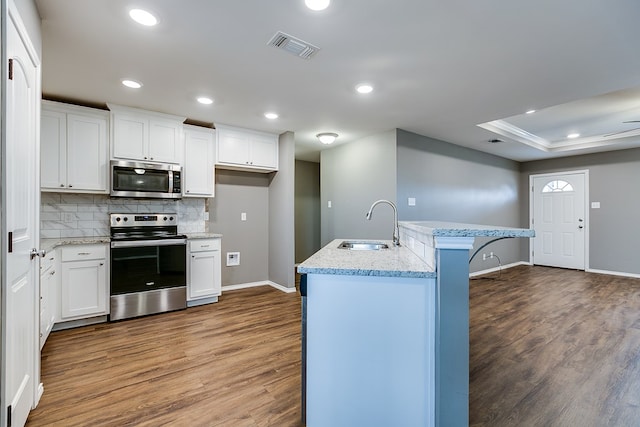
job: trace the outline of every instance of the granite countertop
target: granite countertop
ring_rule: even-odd
[[[110,243],[110,236],[97,236],[95,237],[78,237],[56,238],[49,238],[40,240],[40,246],[41,250],[45,250],[45,252],[49,252],[59,246],[68,245],[90,244],[105,243]]]
[[[411,278],[436,278],[435,270],[419,258],[406,247],[394,247],[391,241],[382,241],[388,244],[389,248],[375,251],[338,249],[339,244],[346,240],[356,240],[360,242],[369,242],[373,240],[351,239],[336,239],[317,252],[298,266],[298,272],[304,274],[324,274],[366,276],[400,277]]]
[[[196,233],[185,233],[188,239],[198,239],[217,238],[222,238],[223,235],[218,233],[208,232],[198,232]]]
[[[448,222],[436,221],[400,221],[399,225],[418,232],[434,236],[451,237],[534,237],[535,233],[533,229],[512,228],[487,225],[469,224]]]

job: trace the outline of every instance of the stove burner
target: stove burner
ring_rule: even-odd
[[[111,233],[111,239],[118,241],[147,240],[174,239],[186,239],[185,235],[177,233],[177,214],[173,213],[149,214],[119,214],[115,213],[110,215]]]

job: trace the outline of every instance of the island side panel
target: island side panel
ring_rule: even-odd
[[[405,426],[434,426],[435,419],[435,279],[309,274],[307,274],[306,321],[306,425],[331,427],[363,425],[372,426],[400,425]]]
[[[469,381],[469,269],[468,265],[469,251],[464,249],[437,249],[436,254],[437,273],[436,308],[436,426],[462,427],[468,425]]]

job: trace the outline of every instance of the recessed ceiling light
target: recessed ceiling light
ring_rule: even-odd
[[[579,137],[581,135],[578,133],[571,133],[567,135],[567,138],[570,139],[574,139]]]
[[[358,84],[356,87],[356,91],[362,94],[367,94],[373,91],[373,87],[371,85],[364,83],[362,84]]]
[[[526,114],[532,114],[536,112],[536,110],[534,109],[533,109],[526,111],[525,115]]]
[[[156,17],[147,11],[140,9],[131,9],[129,12],[130,17],[139,24],[147,26],[152,26],[157,25],[158,21]]]
[[[330,2],[330,0],[305,0],[305,3],[308,8],[315,11],[320,11],[325,9],[329,6]]]
[[[130,88],[137,89],[141,88],[142,86],[142,84],[136,81],[128,79],[124,79],[121,83],[125,86]]]
[[[320,133],[315,136],[320,140],[321,143],[326,144],[326,145],[331,144],[335,141],[338,136],[338,134],[325,132],[326,133]]]
[[[213,103],[213,101],[211,98],[205,97],[198,97],[197,100],[200,103],[205,105],[209,105]]]
[[[268,119],[273,120],[274,120],[278,118],[279,117],[277,113],[272,112],[268,112],[263,115]]]

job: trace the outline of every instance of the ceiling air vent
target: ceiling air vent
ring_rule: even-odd
[[[309,43],[279,31],[271,39],[268,43],[268,45],[281,49],[304,59],[310,59],[319,49],[319,48]]]

